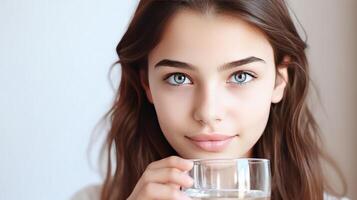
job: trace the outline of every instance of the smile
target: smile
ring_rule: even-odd
[[[207,135],[206,137],[201,135],[202,136],[194,137],[187,137],[192,143],[201,149],[205,151],[212,152],[218,152],[222,151],[227,148],[235,136],[223,136],[217,137],[217,135]],[[217,139],[212,139],[212,138],[216,138]]]

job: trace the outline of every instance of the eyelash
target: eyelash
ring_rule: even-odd
[[[185,77],[185,81],[186,79],[190,79],[188,75],[184,73],[178,72],[174,73],[171,73],[166,76],[165,75],[164,81],[166,82],[170,85],[175,86],[180,86],[185,84],[174,84],[170,83],[167,81],[171,76],[176,75],[181,75]],[[257,78],[253,73],[246,71],[236,71],[238,72],[234,72],[230,77],[230,78],[236,75],[244,74],[250,76],[251,78],[251,80],[253,80]],[[233,84],[235,84],[241,86],[246,84],[250,82],[249,80],[248,82],[240,83],[233,82]],[[230,83],[229,81],[228,83]]]

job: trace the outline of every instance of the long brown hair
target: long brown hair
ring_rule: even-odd
[[[328,189],[322,172],[321,159],[328,158],[321,149],[321,141],[316,123],[306,103],[309,84],[309,75],[308,64],[305,52],[307,45],[300,37],[289,14],[285,0],[146,0],[141,0],[125,33],[116,48],[119,59],[114,65],[121,64],[121,81],[113,105],[104,117],[110,120],[111,127],[107,136],[105,145],[107,158],[106,178],[102,187],[101,200],[124,200],[129,196],[148,164],[177,153],[166,140],[159,126],[153,105],[148,101],[140,82],[139,70],[148,68],[147,58],[150,51],[157,45],[170,18],[181,9],[190,9],[205,14],[209,13],[236,16],[261,30],[265,35],[273,48],[276,66],[283,62],[283,57],[288,54],[291,58],[291,62],[285,64],[288,68],[288,82],[282,101],[277,104],[272,104],[268,123],[262,136],[254,147],[254,156],[270,159],[272,168],[272,199],[290,199],[318,200],[323,199],[323,192]],[[112,153],[115,157],[112,162]]]

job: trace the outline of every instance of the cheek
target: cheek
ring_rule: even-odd
[[[187,119],[189,119],[190,97],[187,91],[177,91],[177,87],[175,92],[171,91],[164,87],[158,90],[153,90],[152,92],[155,109],[157,114],[160,126],[164,134],[168,137],[172,137],[177,134],[177,130],[181,130],[185,127],[187,127]]]
[[[250,138],[250,140],[255,140],[260,137],[264,130],[269,117],[271,102],[272,87],[268,87],[265,85],[255,85],[255,86],[245,91],[237,92],[235,95],[236,106],[230,107],[232,108],[228,109],[235,113],[231,113],[232,118],[235,122],[235,124],[238,124],[241,136],[246,138]]]
[[[270,95],[265,95],[259,94],[261,95],[258,95],[246,106],[247,110],[246,119],[247,117],[247,122],[246,126],[251,129],[258,134],[262,133],[266,125],[267,120],[268,120],[271,103],[270,99]]]
[[[263,108],[254,116],[254,120],[250,120],[252,121],[248,124],[247,125],[247,133],[250,135],[246,135],[247,139],[253,144],[255,144],[262,135],[266,127],[268,121],[269,115],[270,106],[271,104],[269,103]]]

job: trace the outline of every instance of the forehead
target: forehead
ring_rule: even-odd
[[[190,10],[184,9],[177,12],[171,19],[165,28],[163,35],[159,43],[149,54],[149,65],[154,65],[159,59],[166,58],[179,59],[185,61],[189,61],[192,63],[206,65],[206,64],[219,65],[230,60],[252,56],[256,56],[262,58],[268,62],[273,62],[273,49],[263,33],[253,26],[242,20],[237,17],[215,14],[203,14]]]

